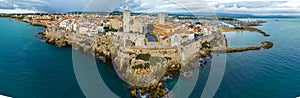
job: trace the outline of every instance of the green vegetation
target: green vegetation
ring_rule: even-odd
[[[145,69],[150,68],[150,64],[148,63],[144,63],[146,64],[140,64],[132,67],[132,69]]]
[[[172,58],[170,57],[163,57],[167,60],[172,60]]]
[[[115,32],[119,31],[117,29],[108,27],[104,27],[105,32],[109,32],[110,31]]]
[[[130,55],[136,54],[137,53],[131,52],[127,53]]]
[[[145,61],[149,61],[151,56],[150,54],[141,54],[137,55],[136,59],[144,60]]]
[[[219,44],[215,41],[211,41],[213,42],[210,42],[210,47],[217,47],[218,45]]]
[[[204,48],[211,48],[210,43],[211,42],[207,42],[207,41],[203,43],[202,46]]]
[[[203,36],[203,34],[194,34],[194,36],[195,38],[199,36]]]

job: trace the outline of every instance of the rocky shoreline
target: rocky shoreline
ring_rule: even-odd
[[[59,33],[53,32],[47,29],[47,24],[40,24],[46,27],[46,32],[42,33],[38,33],[44,38],[47,43],[62,47],[74,47],[78,49],[82,49],[85,53],[95,53],[95,55],[97,59],[105,62],[106,61],[113,61],[111,58],[112,54],[116,54],[111,52],[116,50],[116,48],[112,47],[112,43],[114,38],[109,36],[104,35],[98,36],[97,40],[91,41],[94,39],[90,38],[86,38],[86,42],[80,43],[82,41],[76,42],[76,38],[74,39],[75,34],[69,33]],[[134,97],[141,97],[146,95],[151,96],[158,96],[162,97],[168,94],[168,89],[166,86],[166,82],[170,80],[178,79],[179,73],[187,70],[195,68],[195,66],[190,66],[193,68],[184,68],[183,66],[182,64],[178,63],[172,63],[168,64],[168,69],[164,75],[164,77],[160,79],[158,83],[154,85],[146,87],[139,87],[127,85],[130,87],[128,87],[133,98]],[[259,50],[262,48],[270,49],[273,45],[271,42],[264,42],[263,41],[262,46],[258,46],[242,48],[229,48],[216,50],[214,49],[204,49],[203,48],[201,52],[198,52],[199,56],[198,57],[208,57],[212,56],[210,55],[212,51],[216,52],[217,51],[224,53],[226,51],[225,53],[243,52],[245,51],[254,50]],[[87,43],[91,44],[89,45],[85,44]]]
[[[112,47],[112,43],[114,40],[114,38],[110,36],[104,35],[99,36],[96,39],[91,37],[84,38],[82,38],[86,36],[80,36],[70,33],[59,33],[52,31],[49,29],[49,25],[44,23],[34,22],[30,20],[18,19],[19,20],[30,24],[31,25],[38,26],[42,26],[46,28],[46,32],[40,32],[37,34],[42,36],[40,37],[48,43],[61,47],[71,47],[71,46],[77,49],[81,49],[86,53],[90,53],[95,54],[97,60],[106,61],[112,61],[111,56],[116,53],[111,52],[118,50],[114,47]],[[180,73],[181,72],[195,68],[196,68],[196,66],[192,64],[187,64],[192,66],[186,67],[182,64],[177,62],[169,63],[173,61],[168,61],[168,65],[167,70],[162,79],[160,79],[158,83],[154,85],[147,87],[138,87],[130,86],[128,87],[131,92],[132,97],[140,97],[149,94],[149,96],[158,96],[162,97],[168,94],[168,89],[165,85],[167,81],[177,79]],[[272,47],[274,43],[268,42],[262,42],[262,46],[258,46],[242,48],[229,48],[223,49],[225,48],[219,49],[208,49],[206,48],[196,53],[199,55],[194,56],[192,56],[196,58],[199,57],[205,58],[203,57],[211,57],[211,55],[210,55],[212,51],[226,51],[226,53],[240,52],[252,50],[259,50],[262,48],[268,49]],[[244,31],[260,31],[258,32],[267,36],[269,35],[260,30],[251,28],[243,29],[230,28],[228,29],[223,29],[223,31],[241,30]],[[177,61],[174,58],[173,60]]]
[[[57,45],[55,46],[64,47],[69,47],[71,46],[75,48],[83,50],[86,53],[90,53],[95,54],[97,60],[105,62],[108,61],[116,62],[115,59],[110,58],[116,53],[112,51],[118,50],[117,48],[112,46],[112,43],[114,38],[110,36],[104,35],[98,36],[96,40],[92,41],[92,37],[90,40],[89,38],[85,39],[85,42],[81,43],[83,41],[79,41],[79,43],[76,43],[77,38],[72,38],[76,35],[70,33],[62,34],[49,31],[47,31],[43,33],[39,33],[47,43]],[[148,87],[140,87],[132,86],[128,85],[129,90],[130,90],[133,97],[140,97],[145,95],[148,94],[148,96],[156,96],[156,95],[161,97],[165,96],[168,92],[168,88],[166,86],[166,82],[170,80],[178,79],[179,73],[196,68],[195,66],[186,67],[181,67],[183,66],[182,64],[178,62],[173,62],[177,60],[173,58],[163,58],[167,61],[166,66],[167,66],[166,71],[162,78],[156,81],[160,81],[158,83]],[[131,76],[131,74],[126,75],[126,79],[130,79],[128,80],[134,79],[135,75]],[[209,56],[209,53],[203,52],[204,53],[199,53],[199,56]],[[141,71],[136,73],[140,73],[149,72],[148,68],[144,68],[145,71],[139,70]],[[118,68],[116,69],[123,68],[122,65],[117,64],[113,64]],[[129,70],[118,70],[121,72],[126,72]]]

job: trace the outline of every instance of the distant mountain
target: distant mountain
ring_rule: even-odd
[[[173,15],[180,15],[195,16],[213,16],[224,17],[239,18],[300,18],[300,16],[292,16],[276,15],[263,15],[257,16],[259,15],[245,14],[238,14],[222,13],[213,13],[207,12],[195,13],[183,12],[179,12],[177,13],[168,13],[166,14]]]
[[[257,16],[259,15],[245,14],[235,14],[221,13],[217,13],[216,15],[220,17],[225,17],[240,18],[299,18],[300,16],[290,16],[276,15],[263,15]]]
[[[257,16],[259,15],[245,14],[235,14],[225,13],[221,13],[205,12],[198,13],[184,12],[179,12],[173,13],[175,12],[167,12],[167,14],[172,15],[178,15],[193,16],[213,16],[224,17],[239,18],[300,18],[300,16],[291,16],[275,15],[263,15]]]

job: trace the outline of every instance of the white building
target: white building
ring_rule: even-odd
[[[98,33],[104,33],[105,31],[104,26],[99,26],[98,29]]]
[[[182,37],[178,34],[173,34],[175,35],[171,36],[171,46],[177,46],[181,45],[182,39]]]
[[[135,42],[135,46],[138,47],[145,46],[145,43],[144,38],[140,37],[141,38],[137,38],[134,42]]]
[[[62,28],[66,28],[69,21],[67,20],[63,20],[63,21],[59,23],[59,27]]]
[[[77,32],[77,25],[78,24],[74,23],[72,25],[72,32],[75,33]]]
[[[188,37],[190,41],[191,40],[195,39],[195,33],[191,31],[191,32],[188,33]]]

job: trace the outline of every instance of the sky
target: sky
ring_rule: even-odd
[[[267,0],[0,0],[0,13],[32,13],[37,12],[54,13],[56,12],[61,13],[75,11],[107,11],[118,10],[122,11],[122,10],[126,9],[130,10],[134,12],[146,12],[150,13],[155,12],[204,12],[221,13],[242,14],[265,15],[293,15],[300,16],[300,0],[271,0],[273,1]]]

